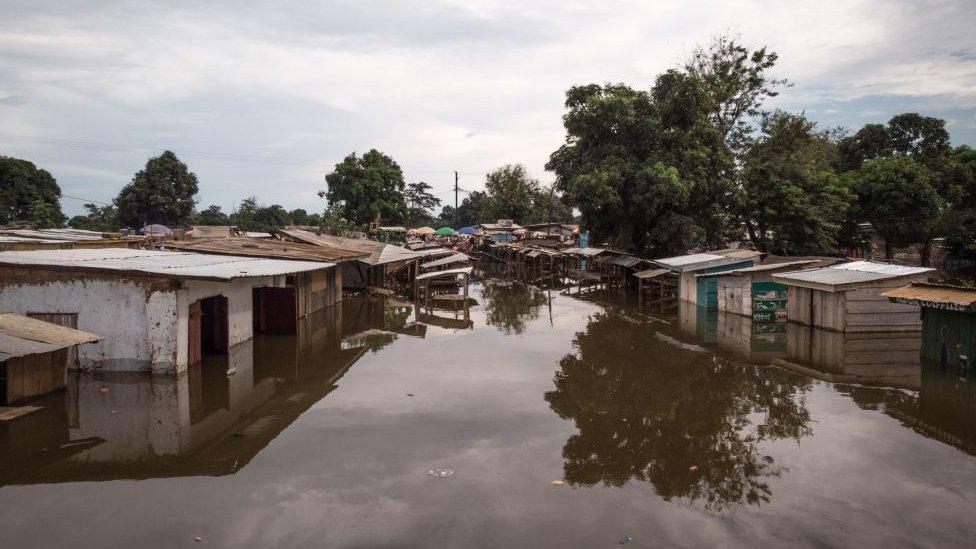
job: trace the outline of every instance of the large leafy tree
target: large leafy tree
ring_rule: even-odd
[[[195,198],[198,191],[198,179],[172,151],[166,151],[159,156],[149,159],[144,169],[138,172],[129,184],[123,187],[115,201],[120,223],[132,227],[140,227],[150,224],[160,224],[170,226],[177,226],[187,224],[194,212]]]
[[[52,175],[45,170],[39,169],[29,161],[10,157],[0,156],[0,226],[15,223],[27,223],[37,228],[61,227],[65,219],[60,206],[61,189]]]
[[[527,222],[533,213],[535,200],[540,190],[539,181],[529,176],[525,166],[519,164],[507,164],[487,174],[485,182],[485,188],[492,204],[492,212],[495,217],[503,219],[512,219],[518,222]]]
[[[743,194],[739,202],[751,241],[760,251],[784,254],[806,254],[829,253],[835,251],[838,234],[843,226],[847,209],[854,198],[833,169],[834,149],[831,132],[817,129],[815,123],[798,114],[777,111],[763,118],[760,135],[752,140],[745,153],[741,177]]]
[[[583,225],[591,232],[594,242],[606,241],[615,247],[641,254],[665,255],[684,251],[691,239],[692,219],[689,215],[689,200],[694,184],[691,173],[682,174],[675,165],[675,151],[669,149],[678,134],[686,135],[686,130],[699,124],[706,115],[704,110],[681,113],[666,109],[656,102],[651,93],[635,90],[621,84],[603,86],[594,84],[571,88],[567,93],[564,123],[567,132],[566,143],[552,154],[546,167],[556,174],[555,188],[563,194],[567,202],[581,211]]]
[[[328,188],[318,194],[327,198],[330,208],[340,208],[343,217],[354,223],[363,225],[376,221],[387,224],[404,223],[407,213],[407,206],[404,196],[405,184],[401,168],[392,158],[376,150],[372,149],[360,157],[355,152],[349,155],[335,166],[334,170],[324,177]]]
[[[862,215],[885,240],[885,259],[892,260],[894,248],[927,243],[933,236],[944,202],[933,184],[934,177],[932,171],[916,160],[902,156],[875,159],[866,163],[855,173],[856,187],[859,197],[859,208]]]
[[[441,200],[431,193],[432,187],[425,182],[421,181],[420,182],[408,183],[404,194],[405,199],[408,205],[407,216],[407,223],[412,226],[419,226],[428,224],[433,221],[432,211],[441,205]]]
[[[280,205],[274,204],[272,205],[258,208],[255,212],[253,217],[251,230],[269,232],[293,224],[293,220],[286,209]]]
[[[750,132],[750,120],[762,114],[762,105],[766,99],[778,96],[778,88],[788,84],[787,80],[774,78],[770,74],[778,59],[778,55],[764,47],[752,50],[731,36],[722,35],[715,38],[710,45],[697,48],[685,65],[685,72],[700,82],[709,97],[710,117],[713,123],[733,148],[738,148]]]

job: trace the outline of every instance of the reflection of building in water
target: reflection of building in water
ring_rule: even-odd
[[[679,325],[682,333],[696,338],[701,343],[716,343],[718,339],[718,312],[717,307],[710,307],[700,306],[688,301],[679,300]]]
[[[781,358],[786,355],[786,334],[787,326],[785,322],[759,322],[748,316],[718,311],[716,326],[716,340],[720,349],[745,359],[750,360]]]
[[[972,455],[976,455],[976,380],[962,376],[949,369],[927,367],[922,369],[920,389],[917,395],[906,391],[853,386],[840,388],[849,394],[857,404],[863,408],[879,410],[899,420],[906,426],[928,437],[944,442]]]
[[[487,323],[506,333],[522,333],[525,329],[527,321],[539,318],[541,307],[549,303],[549,299],[546,293],[533,286],[517,282],[505,283],[486,281],[482,288],[481,295],[484,300],[487,319]]]
[[[174,377],[131,374],[85,375],[73,377],[67,392],[45,398],[44,409],[17,422],[0,425],[0,484],[7,484],[196,475],[224,475],[239,470],[301,414],[336,388],[335,382],[364,354],[367,347],[343,349],[336,329],[341,323],[341,307],[331,307],[302,321],[298,336],[262,336],[233,348],[227,357],[209,357],[203,364],[191,368],[188,375]]]
[[[919,386],[921,369],[920,364],[921,332],[883,332],[861,333],[839,332],[790,323],[787,328],[786,361],[775,361],[780,365],[801,369],[810,375],[835,382],[853,382],[915,388]]]

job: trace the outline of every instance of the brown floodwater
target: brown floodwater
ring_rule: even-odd
[[[72,376],[67,390],[39,401],[44,410],[0,427],[0,526],[4,547],[270,547],[597,547],[808,546],[971,547],[976,545],[976,380],[934,368],[920,368],[912,355],[918,344],[894,333],[864,361],[864,343],[789,325],[762,326],[692,308],[638,309],[621,293],[566,293],[498,281],[473,284],[468,311],[418,310],[405,301],[353,299],[302,324],[299,336],[261,336],[174,379],[92,373]]]

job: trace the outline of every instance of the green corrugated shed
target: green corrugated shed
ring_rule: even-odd
[[[922,357],[925,362],[945,366],[956,366],[971,367],[973,362],[974,344],[976,337],[976,315],[966,312],[953,311],[929,307],[923,307],[922,313],[923,325],[923,336]]]

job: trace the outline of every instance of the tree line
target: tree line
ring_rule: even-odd
[[[485,175],[484,190],[467,193],[457,207],[445,205],[426,181],[406,183],[401,167],[392,157],[375,149],[346,156],[324,177],[325,187],[318,194],[327,201],[321,213],[261,204],[253,197],[245,198],[230,214],[215,205],[197,210],[198,178],[170,151],[150,159],[110,205],[86,204],[87,214],[66,220],[60,207],[61,191],[51,174],[25,160],[0,157],[0,225],[63,226],[107,230],[158,223],[170,226],[232,224],[246,230],[267,230],[289,224],[322,226],[335,232],[362,230],[371,224],[417,226],[465,226],[504,218],[523,223],[578,220],[592,240],[650,258],[682,253],[691,248],[714,249],[745,239],[760,251],[786,255],[838,254],[858,247],[867,224],[883,238],[888,259],[898,247],[917,246],[924,262],[937,237],[956,258],[976,255],[976,151],[967,145],[952,147],[943,120],[914,113],[898,114],[885,124],[868,124],[852,134],[840,128],[821,128],[803,113],[765,108],[790,82],[771,76],[779,56],[765,48],[753,49],[725,35],[694,51],[686,62],[657,76],[648,90],[620,84],[577,85],[567,91],[563,121],[567,137],[545,165],[556,176],[552,187],[543,186],[520,164],[507,164]]]
[[[943,236],[951,254],[967,255],[976,235],[976,152],[968,146],[951,147],[944,120],[911,113],[896,115],[886,124],[868,124],[850,136],[839,128],[820,128],[803,113],[764,110],[764,104],[790,83],[770,76],[779,57],[765,48],[752,49],[725,35],[695,51],[687,62],[658,76],[648,91],[619,84],[573,86],[566,94],[565,143],[552,154],[546,167],[556,175],[555,187],[567,204],[581,211],[583,226],[591,231],[591,239],[652,258],[681,253],[690,248],[715,249],[735,240],[747,239],[760,251],[782,254],[833,254],[854,248],[866,222],[884,239],[886,256],[891,260],[895,248],[918,245],[924,263],[934,239]]]
[[[310,213],[304,209],[288,210],[279,204],[261,205],[254,196],[244,198],[233,211],[225,213],[218,204],[200,210],[196,208],[199,183],[197,176],[171,150],[149,159],[146,164],[119,193],[111,204],[88,203],[84,205],[86,213],[67,219],[60,207],[61,189],[51,174],[26,160],[0,156],[0,226],[20,225],[44,228],[68,226],[73,228],[108,232],[127,227],[137,229],[150,224],[160,224],[172,227],[195,225],[233,225],[243,230],[268,231],[290,225],[322,226],[338,234],[364,230],[372,223],[413,226],[434,225],[460,226],[504,218],[522,221],[572,221],[573,212],[552,189],[544,189],[521,164],[503,166],[487,175],[484,190],[472,192],[455,208],[446,205],[439,213],[442,202],[432,191],[432,186],[423,181],[406,183],[400,166],[389,156],[374,149],[362,155],[352,153],[337,164],[325,177],[326,188],[318,193],[328,202],[322,213]]]

